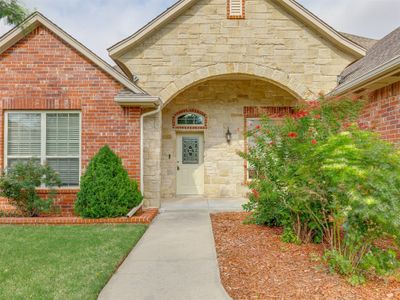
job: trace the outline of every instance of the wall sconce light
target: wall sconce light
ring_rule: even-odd
[[[232,133],[230,131],[229,126],[226,133],[226,135],[225,133],[227,143],[230,144],[232,139]]]

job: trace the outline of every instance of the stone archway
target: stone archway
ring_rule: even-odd
[[[268,81],[278,86],[291,94],[298,99],[309,99],[313,94],[306,86],[298,81],[282,70],[256,64],[248,63],[219,63],[197,69],[178,78],[172,82],[158,94],[165,104],[166,104],[177,95],[188,88],[203,81],[211,79],[215,77],[226,75],[249,75],[262,80]]]
[[[238,155],[238,151],[245,151],[247,141],[245,132],[249,122],[261,118],[261,111],[272,111],[285,110],[296,105],[298,99],[297,94],[290,92],[269,80],[256,76],[239,73],[231,74],[212,76],[197,81],[183,88],[164,105],[160,122],[162,143],[161,148],[160,162],[161,178],[160,193],[161,199],[171,199],[188,194],[182,192],[182,177],[184,172],[184,178],[197,179],[200,172],[203,177],[202,188],[197,189],[200,193],[189,193],[193,195],[201,194],[205,197],[214,198],[235,198],[245,196],[248,191],[246,185],[248,173],[242,158]],[[204,158],[197,160],[199,166],[191,173],[187,173],[180,165],[183,160],[182,146],[185,139],[189,140],[196,139],[200,147],[196,147],[196,157]],[[192,126],[177,128],[174,121],[175,116],[187,111],[198,112],[207,117],[207,126]],[[232,134],[228,143],[226,136],[228,130]]]

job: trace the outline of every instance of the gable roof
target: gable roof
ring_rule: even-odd
[[[335,30],[294,0],[271,0],[274,2],[284,7],[289,12],[308,25],[316,30],[326,38],[331,41],[344,50],[358,57],[363,57],[366,53],[366,49],[361,46],[342,34]],[[202,0],[180,0],[138,31],[132,35],[112,46],[108,50],[111,57],[115,60],[129,49],[152,33],[177,17],[197,2]]]
[[[393,72],[397,73],[400,68],[400,27],[399,27],[379,41],[367,52],[366,56],[350,65],[343,71],[339,77],[339,85],[335,88],[331,94],[342,94],[352,89],[359,88],[363,85],[385,75],[390,75],[389,73]]]
[[[85,57],[118,82],[120,83],[134,94],[143,95],[147,93],[132,82],[124,75],[116,70],[86,47],[56,25],[39,12],[34,12],[20,25],[12,29],[1,37],[0,38],[0,54],[1,54],[22,39],[36,28],[41,25],[45,27]]]
[[[343,32],[340,32],[341,34],[350,40],[351,40],[357,44],[368,50],[374,46],[378,41],[378,40],[362,36],[352,34]]]

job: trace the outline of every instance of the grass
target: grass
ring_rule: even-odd
[[[100,292],[120,263],[142,236],[146,229],[146,225],[91,225],[89,226],[0,226],[0,299],[96,299]]]

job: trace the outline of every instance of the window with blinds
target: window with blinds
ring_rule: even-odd
[[[6,160],[7,166],[10,167],[17,161],[25,161],[32,159],[40,161],[42,164],[47,163],[55,170],[59,173],[63,187],[79,186],[80,168],[80,114],[76,112],[58,113],[50,112],[30,113],[8,112],[6,115],[6,131],[7,135]]]
[[[229,2],[228,7],[228,17],[233,18],[244,18],[244,0],[226,0]]]

